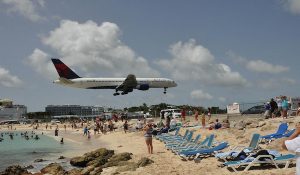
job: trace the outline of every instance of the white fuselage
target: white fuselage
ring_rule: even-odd
[[[58,80],[56,80],[53,82],[62,85],[76,88],[95,89],[114,89],[120,85],[124,82],[126,78],[86,78],[66,79],[61,78]],[[163,88],[176,87],[177,85],[173,80],[165,78],[136,78],[137,82],[138,85],[142,85],[145,84],[149,85],[149,88]]]

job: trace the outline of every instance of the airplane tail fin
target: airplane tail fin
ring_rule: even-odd
[[[68,79],[82,78],[80,77],[66,65],[59,59],[53,58],[51,59],[60,77]]]

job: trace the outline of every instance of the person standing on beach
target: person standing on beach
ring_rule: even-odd
[[[128,129],[128,121],[126,119],[124,125],[123,123],[124,132],[126,133]]]
[[[205,129],[206,128],[205,119],[205,113],[203,113],[201,118],[202,124],[202,128]]]
[[[195,113],[195,121],[198,121],[198,110],[196,108]]]
[[[144,138],[145,136],[145,141],[147,146],[148,152],[149,154],[153,154],[153,150],[152,137],[153,128],[151,123],[149,123],[142,129],[145,131]]]
[[[283,116],[282,105],[282,96],[278,96],[280,97],[276,97],[277,104],[278,108],[278,112],[279,111],[281,116]]]
[[[182,108],[181,113],[182,121],[185,121],[186,114],[185,109],[186,108]]]
[[[66,128],[67,128],[66,124],[64,124],[64,129],[66,133]]]
[[[286,118],[287,120],[287,113],[289,106],[289,102],[288,104],[287,98],[288,97],[284,96],[282,98],[282,116],[284,120]]]
[[[89,129],[87,132],[88,139],[92,138],[91,137]]]
[[[295,131],[291,136],[284,141],[283,140],[282,147],[283,149],[297,153],[296,154],[296,175],[300,175],[300,137],[298,137],[300,134],[300,124],[299,122],[296,126]]]
[[[211,108],[208,108],[208,115],[207,113],[208,117],[208,121],[210,121],[211,117]]]
[[[274,100],[275,99],[271,98],[270,103],[270,107],[271,107],[270,111],[272,118],[275,118],[277,114],[278,109],[278,105],[277,104]]]
[[[58,125],[55,130],[55,136],[58,136]]]
[[[88,133],[88,129],[87,126],[85,126],[84,131],[84,135],[88,136],[87,135]]]

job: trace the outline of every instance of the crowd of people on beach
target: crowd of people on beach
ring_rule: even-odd
[[[271,98],[271,100],[265,104],[265,111],[264,115],[267,120],[267,118],[271,118],[282,117],[284,119],[286,119],[288,116],[288,110],[290,109],[291,105],[288,100],[286,96],[278,96],[280,97],[276,97],[274,101],[274,98]],[[300,107],[300,104],[298,104],[299,105]],[[297,113],[298,115],[298,110]]]

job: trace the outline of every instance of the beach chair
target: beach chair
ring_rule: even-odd
[[[237,161],[229,161],[222,164],[228,168],[230,168],[234,171],[238,173],[237,168],[241,168],[246,167],[242,170],[244,171],[248,171],[252,166],[266,164],[271,164],[275,166],[278,170],[278,164],[285,164],[284,168],[288,168],[289,164],[294,160],[295,160],[295,155],[293,154],[288,154],[284,155],[281,155],[274,158],[273,157],[272,155],[260,155],[255,158],[250,156],[243,160]],[[265,159],[263,160],[259,160],[263,158]]]
[[[210,148],[212,146],[214,138],[214,135],[212,134],[208,136],[207,136],[202,142],[198,144],[194,144],[193,146],[193,144],[186,146],[173,148],[172,151],[173,152],[177,154],[179,154],[179,152],[184,151],[190,151],[206,148]]]
[[[239,152],[243,151],[247,153],[249,153],[256,149],[258,146],[260,139],[260,134],[254,134],[253,133],[252,138],[248,147],[242,146],[236,146],[230,149],[229,151],[221,153],[216,153],[215,156],[216,158],[224,160],[226,162],[227,160],[225,159],[229,156],[234,157],[235,154],[236,156]]]
[[[261,136],[262,141],[267,140],[269,140],[273,138],[280,138],[286,133],[288,128],[288,124],[286,123],[281,123],[278,128],[277,132],[272,134],[264,135],[266,136]]]
[[[180,138],[184,138],[188,135],[189,131],[190,130],[186,130],[183,136],[178,135],[180,134],[175,135],[171,135],[166,137],[160,137],[159,140],[163,142],[170,140],[172,140]]]
[[[171,132],[165,133],[160,134],[162,135],[156,135],[155,138],[157,139],[161,138],[165,138],[175,136],[179,134],[180,128],[181,127],[178,127],[174,130],[172,131],[175,131],[174,134],[171,134]]]
[[[180,144],[166,145],[167,150],[168,149],[172,149],[171,150],[175,148],[186,147],[193,145],[196,145],[199,141],[201,137],[201,134],[199,134],[194,138],[196,139],[185,142],[179,143]]]
[[[295,131],[295,129],[293,129],[289,131],[284,134],[283,133],[283,137],[290,137]]]
[[[190,131],[186,137],[181,139],[177,139],[169,141],[166,141],[165,143],[167,148],[170,147],[174,146],[175,145],[183,144],[191,141],[193,136],[194,131]]]
[[[189,158],[194,157],[194,159],[199,158],[199,157],[204,155],[208,156],[206,155],[211,155],[215,153],[217,151],[219,151],[227,147],[228,145],[228,143],[226,142],[222,142],[220,143],[216,146],[210,148],[206,148],[190,151],[181,151],[179,154],[180,157],[186,160],[191,159]]]

